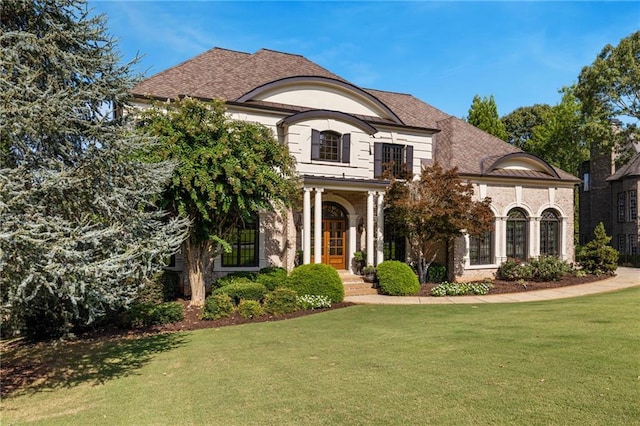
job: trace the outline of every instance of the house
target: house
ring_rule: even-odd
[[[258,269],[270,265],[293,268],[297,253],[302,263],[326,263],[340,270],[354,271],[353,253],[360,250],[366,251],[366,263],[374,265],[386,259],[410,260],[404,239],[394,235],[393,229],[385,225],[383,203],[388,181],[381,178],[385,164],[408,168],[417,176],[423,166],[438,162],[445,168],[457,167],[462,178],[472,183],[478,200],[488,196],[492,199],[495,229],[482,237],[461,237],[440,260],[448,259],[450,273],[460,281],[492,276],[498,266],[509,257],[525,259],[551,254],[569,261],[574,260],[573,237],[574,186],[580,182],[577,178],[478,129],[410,95],[359,87],[301,56],[264,49],[251,53],[215,48],[142,81],[131,90],[132,103],[142,108],[152,99],[165,101],[187,96],[202,99],[223,98],[232,118],[262,123],[270,128],[296,159],[302,182],[302,206],[282,216],[274,212],[261,212],[252,225],[238,231],[233,252],[214,260],[214,271],[221,272]]]
[[[598,223],[602,222],[608,235],[612,236],[611,245],[619,251],[624,262],[625,258],[639,266],[640,259],[636,258],[639,253],[640,218],[638,214],[638,195],[640,191],[640,143],[630,143],[618,150],[596,147],[591,150],[591,159],[582,165],[583,183],[580,187],[580,239],[583,244],[589,241],[593,235],[593,231]],[[628,157],[627,161],[620,160]],[[619,155],[624,152],[628,155]]]

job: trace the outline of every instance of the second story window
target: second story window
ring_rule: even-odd
[[[350,161],[350,134],[341,134],[331,131],[324,131],[312,130],[312,152],[311,159],[315,160],[336,162],[349,163]]]
[[[409,145],[388,144],[382,143],[374,143],[374,177],[378,178],[383,176],[387,171],[391,176],[402,177],[405,171],[412,171],[413,167],[413,146]]]
[[[618,202],[618,222],[624,222],[625,220],[625,192],[620,192],[617,194]]]
[[[637,219],[637,191],[633,190],[634,191],[629,191],[629,221],[636,221]]]

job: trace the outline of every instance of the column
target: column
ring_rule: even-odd
[[[567,240],[570,240],[566,227],[567,227],[568,219],[567,217],[559,217],[558,222],[558,236],[559,256],[561,260],[567,260]]]
[[[377,248],[376,265],[382,263],[384,260],[384,204],[383,206],[384,198],[384,193],[378,191],[377,206],[377,223],[376,230]]]
[[[374,265],[374,199],[374,191],[369,191],[367,197],[367,218],[366,231],[366,243],[367,265]]]
[[[497,241],[496,250],[496,263],[501,264],[505,261],[507,257],[506,252],[506,225],[507,217],[500,217],[495,219],[497,220],[496,224],[496,243]]]
[[[311,211],[310,196],[311,188],[304,188],[303,199],[303,264],[309,264],[311,257]]]
[[[316,188],[315,198],[314,213],[314,263],[318,264],[322,262],[322,196],[323,188]]]
[[[529,221],[529,230],[528,228],[529,236],[529,248],[528,246],[529,254],[529,258],[538,258],[540,254],[540,235],[539,231],[540,227],[540,217],[531,217]]]
[[[347,268],[350,273],[354,274],[353,264],[352,259],[353,254],[356,250],[357,230],[357,223],[358,215],[354,214],[348,214],[348,234],[347,257]]]
[[[463,262],[465,266],[465,268],[469,268],[471,264],[470,259],[470,238],[469,234],[465,232],[463,236],[464,241],[464,245]]]

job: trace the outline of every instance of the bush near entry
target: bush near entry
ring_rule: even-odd
[[[319,264],[306,264],[294,268],[287,281],[287,287],[296,291],[298,295],[313,295],[328,296],[333,303],[343,302],[344,297],[344,287],[337,271],[329,265]]]
[[[407,264],[399,261],[391,261],[383,261],[377,268],[378,285],[383,294],[395,296],[404,296],[417,294],[420,290],[420,285],[417,276]]]

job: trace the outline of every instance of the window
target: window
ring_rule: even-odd
[[[625,192],[619,192],[618,195],[618,222],[624,222],[625,220]]]
[[[312,160],[326,161],[348,163],[350,162],[350,134],[346,134],[340,135],[339,133],[331,131],[319,131],[314,129],[312,132]]]
[[[469,244],[470,264],[475,265],[492,264],[493,238],[493,233],[489,231],[479,236],[469,236]]]
[[[384,172],[388,172],[393,176],[398,177],[402,177],[406,171],[411,171],[413,168],[413,146],[407,145],[388,144],[382,143],[374,143],[374,177],[378,178],[383,176]]]
[[[590,190],[590,173],[587,172],[583,174],[583,189],[586,193],[587,192]]]
[[[557,214],[551,210],[545,210],[542,215],[540,225],[540,250],[542,255],[549,256],[558,256],[559,252],[559,222]]]
[[[508,214],[506,234],[506,254],[509,258],[525,260],[527,257],[527,246],[528,234],[527,230],[528,226],[528,222],[526,214],[521,209],[513,209]]]
[[[256,217],[255,219],[238,226],[230,240],[232,248],[231,253],[222,253],[222,267],[247,267],[258,266],[258,221]]]
[[[626,253],[626,235],[624,234],[618,234],[618,246],[617,248],[620,253]]]
[[[633,234],[629,234],[628,237],[629,245],[629,249],[628,253],[634,255],[638,254],[638,236]]]
[[[400,234],[400,232],[393,226],[387,222],[387,212],[385,212],[384,237],[383,235],[384,240],[383,249],[384,260],[397,260],[402,262],[406,262],[406,238]]]
[[[637,219],[637,191],[633,190],[634,191],[629,191],[629,221],[636,221]]]

